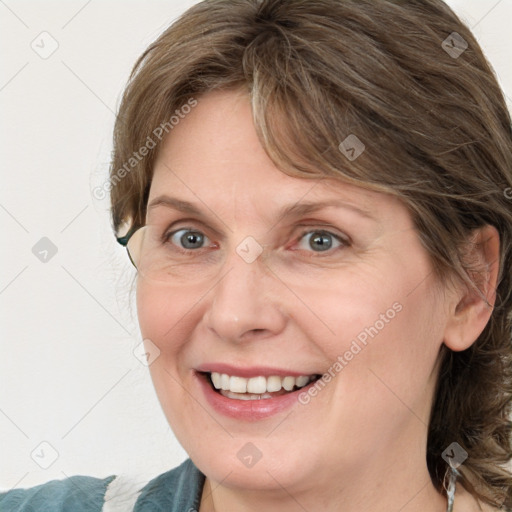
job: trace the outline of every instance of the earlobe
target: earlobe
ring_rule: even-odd
[[[490,318],[495,304],[499,265],[499,251],[500,245],[499,234],[494,226],[487,225],[474,231],[468,241],[464,255],[464,259],[469,274],[477,289],[470,288],[466,285],[461,285],[458,290],[453,292],[453,299],[450,304],[450,308],[444,335],[444,344],[453,351],[460,351],[465,350],[473,344],[484,329]]]

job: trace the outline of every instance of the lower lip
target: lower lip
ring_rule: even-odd
[[[196,371],[195,375],[202,389],[209,404],[218,412],[226,416],[242,420],[251,421],[256,421],[270,417],[292,407],[294,404],[298,404],[298,394],[305,391],[315,383],[313,382],[298,390],[271,398],[255,400],[240,400],[228,398],[213,390],[212,386],[209,381],[209,377]]]

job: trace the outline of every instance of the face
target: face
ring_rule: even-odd
[[[167,282],[139,274],[137,292],[139,322],[149,350],[161,351],[149,368],[162,408],[175,434],[198,468],[214,481],[251,489],[272,489],[279,484],[294,492],[363,474],[398,463],[407,452],[408,460],[424,460],[428,419],[436,373],[435,367],[445,324],[445,306],[430,263],[405,206],[394,197],[328,179],[308,180],[287,176],[274,166],[256,137],[248,95],[235,92],[213,92],[201,97],[197,106],[169,133],[156,162],[148,203],[147,223],[166,234]],[[235,379],[213,375],[217,385],[229,383],[230,391],[218,392],[211,383],[211,374],[224,374]],[[272,391],[280,385],[292,390]],[[248,386],[251,393],[237,393]],[[319,381],[309,380],[323,374]]]

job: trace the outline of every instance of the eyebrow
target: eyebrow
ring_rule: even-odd
[[[300,202],[281,208],[278,213],[276,223],[278,223],[286,219],[299,217],[310,214],[328,207],[344,208],[352,211],[368,219],[376,221],[376,217],[369,211],[356,206],[350,203],[336,199],[317,202]],[[165,206],[191,215],[204,216],[203,211],[193,204],[187,201],[165,195],[161,195],[152,200],[148,205],[148,209],[152,209],[159,206]]]

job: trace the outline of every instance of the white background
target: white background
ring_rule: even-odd
[[[0,369],[0,488],[27,487],[53,479],[79,474],[102,477],[122,473],[135,473],[150,477],[174,467],[186,457],[169,428],[157,402],[147,370],[131,352],[141,342],[130,294],[133,273],[122,248],[115,243],[110,227],[107,199],[96,200],[90,192],[107,179],[114,116],[124,84],[135,60],[151,41],[194,1],[131,1],[81,0],[44,2],[0,0],[0,37],[2,46],[0,76],[0,113],[2,125],[0,211],[1,255],[0,278],[1,346]],[[512,107],[512,0],[453,0],[448,2],[474,31],[497,74]],[[48,32],[60,45],[54,54],[43,60],[30,46],[43,30]],[[48,237],[59,251],[47,263],[40,262],[31,249],[42,237]],[[51,463],[55,450],[59,456],[47,470],[39,466]]]

